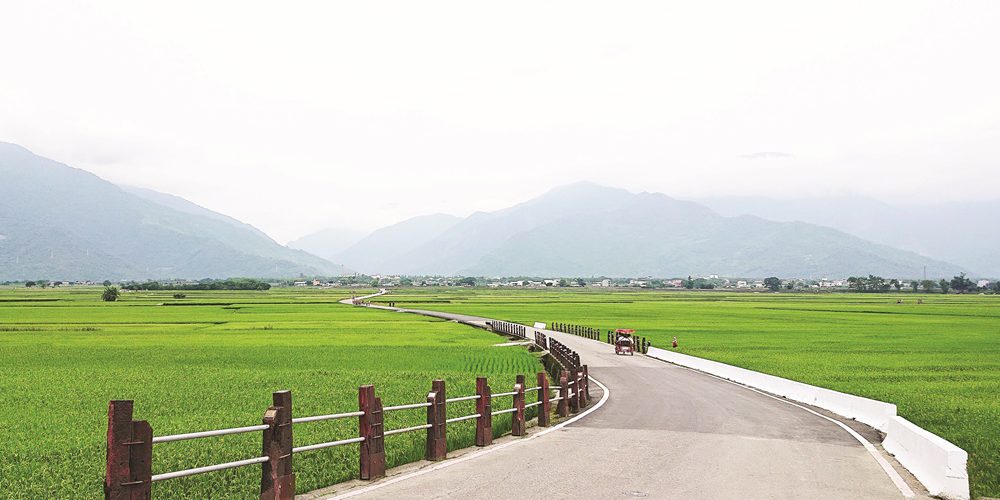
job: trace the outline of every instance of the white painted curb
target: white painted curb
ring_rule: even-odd
[[[875,427],[886,434],[882,445],[926,487],[931,495],[954,500],[968,500],[970,496],[966,464],[967,453],[948,441],[923,429],[896,415],[896,405],[814,386],[721,363],[650,346],[647,356],[704,372],[796,401],[819,407]]]

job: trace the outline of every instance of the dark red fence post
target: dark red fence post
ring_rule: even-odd
[[[587,365],[583,365],[582,369],[583,371],[584,389],[585,389],[584,393],[587,404],[590,404],[591,398],[589,388],[589,376],[588,369]]]
[[[128,400],[114,400],[109,402],[106,467],[105,486],[105,498],[110,500],[125,499],[129,498],[129,488],[122,485],[130,481],[129,464],[129,447],[126,443],[131,440],[133,402]]]
[[[585,379],[583,375],[583,371],[582,366],[576,369],[577,376],[578,398],[578,407],[582,409],[586,407],[587,405],[586,389],[585,384],[586,384]]]
[[[132,421],[132,435],[130,453],[130,470],[132,486],[131,500],[149,500],[151,496],[152,470],[151,464],[152,460],[152,447],[153,431],[148,421]]]
[[[262,473],[260,495],[260,500],[293,500],[295,495],[295,480],[292,464],[292,407],[291,392],[286,390],[274,392],[272,398],[272,404],[264,414],[263,424],[270,426],[263,431],[263,454],[270,459],[262,464]]]
[[[115,500],[149,499],[151,492],[151,471],[152,429],[146,421],[133,421],[133,400],[114,400],[109,402],[107,441],[106,471],[104,488],[106,499]]]
[[[537,384],[540,388],[538,391],[538,400],[541,404],[538,407],[538,425],[541,427],[549,427],[551,406],[550,397],[550,391],[548,379],[545,372],[537,372]]]
[[[571,386],[572,389],[569,401],[569,409],[571,413],[578,413],[580,410],[580,397],[581,389],[578,369],[574,368],[568,374],[567,378],[574,383]]]
[[[520,374],[516,376],[516,382],[514,388],[515,393],[513,397],[513,407],[514,409],[512,423],[512,436],[524,436],[526,432],[525,415],[525,376]]]
[[[557,415],[560,417],[564,417],[568,416],[569,394],[568,375],[566,371],[562,370],[559,378],[560,388],[559,395],[560,393],[560,398],[557,404]]]
[[[433,461],[444,459],[447,453],[446,398],[445,380],[434,380],[432,384],[432,392],[428,395],[427,402],[431,404],[427,410],[427,423],[432,426],[427,429],[426,459]]]
[[[477,377],[476,382],[476,393],[479,397],[476,404],[476,410],[479,416],[476,420],[477,424],[476,431],[476,446],[487,446],[492,444],[492,420],[491,391],[486,377]]]
[[[359,419],[359,435],[365,439],[360,444],[360,478],[364,480],[376,479],[384,476],[385,472],[384,434],[382,406],[380,398],[376,397],[373,384],[359,387],[359,410],[364,413]]]

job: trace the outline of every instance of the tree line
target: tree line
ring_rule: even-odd
[[[965,273],[961,273],[950,280],[942,279],[938,281],[930,280],[913,280],[909,282],[911,291],[916,292],[922,291],[926,293],[933,293],[937,292],[946,294],[950,292],[961,293],[984,291],[991,291],[995,293],[1000,293],[1000,281],[993,282],[987,287],[980,288],[977,284],[968,278]],[[880,276],[870,274],[866,277],[853,276],[847,279],[848,287],[852,292],[869,293],[887,292],[893,289],[900,291],[905,283],[895,279],[888,280]]]
[[[138,282],[132,281],[123,284],[122,288],[127,290],[142,291],[173,290],[247,290],[258,291],[269,290],[272,286],[268,283],[260,280],[249,278],[232,278],[221,280],[203,280],[196,283],[174,284],[165,284],[155,281]]]

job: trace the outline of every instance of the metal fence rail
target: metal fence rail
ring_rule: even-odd
[[[323,415],[306,417],[292,418],[292,424],[339,419],[363,416],[365,412],[357,411],[355,412],[350,412],[335,414]]]
[[[455,423],[463,421],[481,417],[481,414],[477,413],[475,414],[469,415],[447,419],[446,419],[445,423]]]
[[[339,446],[356,443],[360,443],[365,441],[365,437],[356,437],[358,438],[353,438],[334,441],[298,447],[294,447],[292,450],[293,453],[298,453],[315,450]]]
[[[431,406],[431,403],[415,403],[413,404],[407,404],[387,407],[383,408],[384,413],[385,412],[410,409],[421,408]]]
[[[154,444],[161,443],[220,436],[261,431],[269,427],[266,425],[256,425],[250,426],[217,430],[188,433],[154,437],[151,442]]]
[[[432,424],[425,424],[421,425],[398,429],[385,431],[384,435],[387,436],[409,432],[419,430],[427,429],[432,427]]]
[[[218,471],[245,466],[259,464],[269,461],[269,457],[259,457],[237,461],[188,469],[174,472],[152,475],[149,482],[156,482],[171,479],[191,476],[203,473]]]
[[[471,396],[458,397],[454,398],[446,399],[445,401],[449,403],[453,402],[457,402],[471,400],[476,400],[480,398],[480,396],[478,395],[473,395]]]

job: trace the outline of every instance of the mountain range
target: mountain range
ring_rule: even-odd
[[[925,266],[928,277],[943,277],[967,270],[961,266],[866,240],[832,228],[801,222],[777,222],[750,215],[726,217],[699,203],[674,199],[659,193],[637,193],[585,183],[559,187],[538,198],[493,213],[477,212],[464,219],[441,216],[413,219],[379,230],[334,257],[340,263],[367,272],[411,274],[509,276],[677,276],[714,274],[745,277],[788,276],[817,278],[868,274],[912,278],[921,277]]]
[[[38,156],[15,144],[0,143],[0,280],[47,279],[73,280],[254,277],[276,277],[306,275],[335,275],[345,272],[345,268],[308,253],[280,245],[252,226],[170,195],[137,188],[122,188],[87,172]]]
[[[586,183],[571,184],[503,210],[475,213],[465,218],[439,214],[415,217],[367,234],[335,228],[302,237],[283,247],[255,227],[178,197],[142,188],[118,186],[84,171],[41,157],[17,145],[0,142],[0,280],[47,279],[163,279],[167,278],[333,276],[356,270],[373,274],[512,276],[641,276],[672,277],[715,274],[737,277],[771,276],[813,278],[871,274],[902,278],[943,277],[967,271],[973,276],[1000,275],[997,258],[1000,240],[990,229],[997,205],[970,208],[960,203],[937,212],[929,208],[901,210],[857,200],[834,200],[780,204],[759,199],[717,199],[700,202],[679,200],[659,193],[638,193]]]
[[[705,199],[700,202],[726,216],[748,214],[775,221],[799,221],[830,227],[872,241],[912,251],[934,258],[951,261],[982,276],[1000,277],[1000,232],[996,229],[1000,211],[1000,200],[929,203],[910,203],[903,205],[892,205],[876,199],[856,196],[816,197],[796,199],[774,199],[762,197],[733,197]]]

